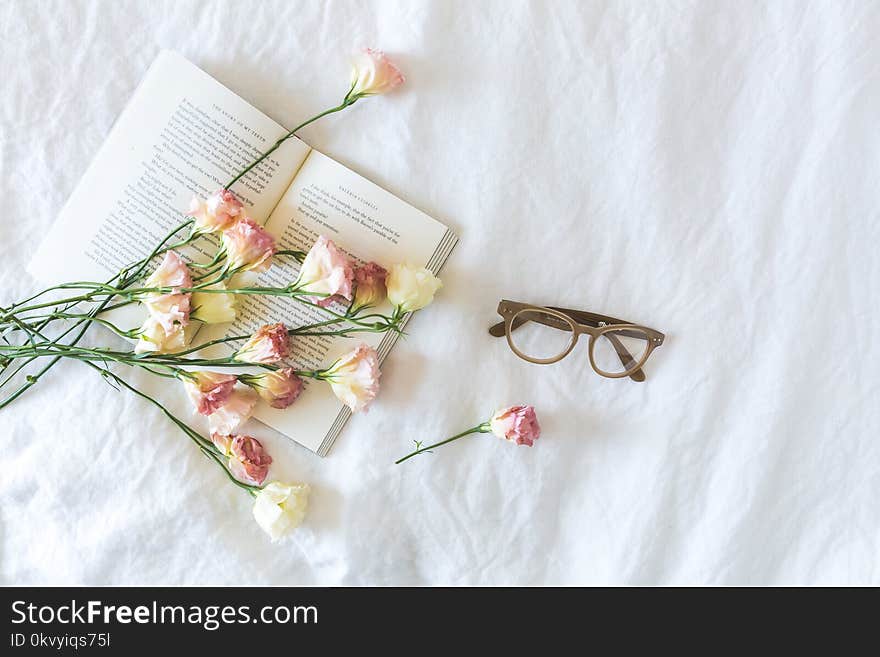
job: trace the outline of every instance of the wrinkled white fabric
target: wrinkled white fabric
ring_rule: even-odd
[[[311,483],[310,509],[304,525],[285,542],[273,545],[254,523],[249,502],[154,407],[108,387],[81,363],[65,363],[0,416],[0,582],[8,584],[215,584],[880,583],[880,484],[878,184],[880,177],[880,5],[863,2],[533,2],[217,2],[18,2],[0,4],[0,52],[3,64],[0,152],[0,304],[24,297],[37,285],[22,271],[158,50],[173,48],[287,126],[335,103],[348,87],[347,53],[359,44],[384,48],[408,76],[399,94],[368,100],[302,132],[308,142],[458,230],[462,239],[442,275],[445,285],[432,306],[415,317],[383,368],[382,392],[369,414],[353,418],[326,460],[257,425],[253,430],[274,457],[272,477]],[[647,382],[601,379],[588,367],[586,342],[556,366],[526,364],[487,332],[500,297],[597,311],[657,327],[669,336],[646,367]],[[394,467],[417,440],[437,440],[487,419],[496,406],[534,403],[545,433],[533,448],[515,447],[488,435],[471,437]],[[172,384],[162,397],[189,418],[182,390]]]

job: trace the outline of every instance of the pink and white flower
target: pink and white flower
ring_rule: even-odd
[[[224,435],[213,433],[212,440],[217,449],[228,458],[228,467],[232,475],[241,482],[260,487],[266,479],[272,459],[260,442],[254,437],[243,435]]]
[[[388,272],[375,262],[369,262],[357,268],[354,273],[355,287],[353,311],[378,306],[386,297],[386,279]]]
[[[261,272],[265,271],[270,267],[272,257],[276,251],[275,239],[261,226],[248,217],[243,216],[229,228],[223,232],[222,242],[226,252],[229,269],[235,271],[250,271]]]
[[[209,416],[217,411],[222,406],[228,403],[237,380],[236,376],[206,371],[180,373],[179,376],[196,411],[200,414]]]
[[[380,373],[377,352],[371,347],[362,343],[357,348],[340,358],[327,370],[321,373],[318,377],[328,382],[337,398],[350,408],[354,412],[364,411],[378,394]]]
[[[150,314],[162,327],[167,335],[171,335],[178,329],[184,327],[188,324],[191,305],[191,293],[173,292],[156,292],[146,293],[142,299]],[[192,287],[192,279],[188,267],[176,252],[168,250],[159,266],[144,283],[144,288],[164,288],[179,289]]]
[[[246,341],[233,357],[236,361],[257,364],[273,364],[285,359],[290,355],[290,337],[284,324],[278,323],[263,326]]]
[[[208,416],[208,422],[211,432],[228,435],[236,432],[251,416],[259,396],[251,389],[244,387],[235,387],[225,403]]]
[[[362,97],[387,93],[405,82],[404,76],[394,63],[381,51],[368,48],[364,48],[356,56],[353,62],[352,79],[352,89],[349,97]]]
[[[300,291],[331,297],[338,296],[350,301],[352,295],[352,285],[354,277],[354,270],[352,260],[345,254],[330,240],[321,235],[316,241],[304,259],[295,288]]]
[[[298,376],[292,368],[287,368],[255,375],[242,375],[242,382],[254,389],[261,398],[273,408],[282,409],[286,408],[293,404],[300,395],[304,386],[302,379]]]
[[[210,233],[229,229],[243,214],[243,205],[233,193],[226,189],[222,189],[214,192],[205,199],[194,197],[191,202],[188,215],[195,220],[193,231],[199,233]]]
[[[488,423],[492,433],[499,437],[519,445],[531,446],[540,436],[541,430],[533,406],[517,405],[497,410]]]

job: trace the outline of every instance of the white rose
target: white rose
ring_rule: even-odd
[[[135,348],[136,353],[156,352],[161,353],[169,353],[182,350],[186,345],[186,338],[184,328],[180,326],[175,327],[171,334],[167,334],[159,321],[153,317],[149,317],[142,326],[139,333],[139,339]]]
[[[442,282],[427,269],[398,264],[391,267],[386,280],[387,296],[392,305],[398,307],[405,312],[420,310],[432,302],[435,292],[442,287]]]
[[[234,304],[235,300],[233,294],[227,294],[208,292],[193,292],[191,300],[192,311],[189,317],[207,324],[216,324],[234,321],[236,314]],[[220,290],[225,289],[225,284],[221,282],[205,288]]]
[[[275,481],[266,485],[257,495],[253,509],[253,515],[258,524],[273,540],[277,540],[298,526],[304,518],[307,509],[310,487],[306,484],[287,484]]]

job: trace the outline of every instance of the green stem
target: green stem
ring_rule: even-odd
[[[399,464],[417,455],[454,441],[462,437],[475,433],[486,433],[490,431],[488,423],[483,423],[470,429],[444,440],[426,447],[422,447],[403,457],[396,461],[395,464]]]
[[[149,263],[176,233],[191,223],[191,221],[187,221],[174,229],[157,245],[150,254],[136,265],[137,269],[134,274],[128,276],[129,266],[122,270],[118,277],[129,284],[138,278]],[[28,377],[26,383],[21,386],[12,395],[0,402],[0,409],[4,408],[14,401],[31,387],[60,360],[61,356],[57,356],[34,375]],[[54,341],[56,342],[83,324],[79,332],[75,335],[70,344],[71,346],[77,344],[82,338],[90,324],[81,319]],[[110,296],[105,301],[89,313],[88,317],[95,317],[102,311],[109,302]]]
[[[108,370],[87,362],[86,364],[95,369],[104,376],[111,378],[117,383],[159,408],[165,416],[180,428],[205,455],[219,465],[230,481],[253,496],[260,488],[246,484],[236,479],[231,473],[214,445],[174,415],[162,404],[152,397],[132,386],[116,375]]]
[[[261,156],[242,171],[224,187],[228,189],[276,150],[286,141],[293,136],[296,132],[317,120],[323,117],[342,110],[354,103],[357,99],[351,100],[348,95],[340,105],[322,112],[295,127],[282,137],[275,142],[273,146],[266,151]]]

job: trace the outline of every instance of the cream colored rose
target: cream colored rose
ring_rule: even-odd
[[[392,305],[398,307],[405,312],[415,311],[423,308],[432,302],[435,292],[442,287],[442,282],[427,269],[398,264],[391,267],[386,280],[387,296]]]
[[[236,315],[234,295],[211,292],[193,292],[191,302],[192,309],[190,317],[206,324],[216,324],[234,321]],[[219,290],[225,289],[224,283],[220,282],[205,288]]]
[[[262,529],[274,540],[278,540],[290,531],[296,528],[304,519],[308,504],[308,495],[311,488],[306,484],[287,484],[276,481],[268,484],[257,494],[253,509],[254,518]]]
[[[186,344],[185,328],[178,326],[168,335],[158,319],[151,316],[146,319],[139,332],[139,339],[135,348],[135,353],[145,353],[149,352],[168,353],[183,350]]]

